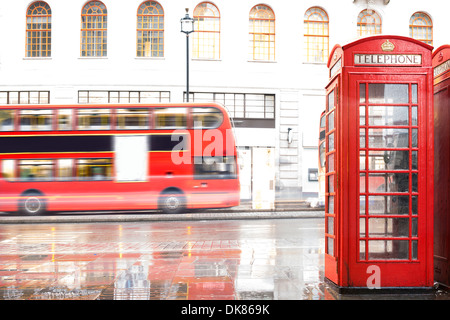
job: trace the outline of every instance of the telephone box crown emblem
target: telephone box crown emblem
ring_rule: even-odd
[[[393,51],[395,47],[395,45],[391,42],[388,40],[387,40],[381,45],[381,49],[384,51]]]

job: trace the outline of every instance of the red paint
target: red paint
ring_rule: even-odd
[[[338,45],[333,48],[328,63],[331,77],[326,88],[327,98],[327,142],[334,136],[334,151],[327,144],[325,259],[325,276],[339,287],[354,288],[378,287],[383,288],[432,288],[433,281],[433,180],[427,178],[433,176],[433,111],[431,53],[433,47],[410,38],[395,36],[375,36],[358,40],[342,47]],[[329,125],[334,115],[334,129]]]
[[[450,287],[450,217],[449,210],[450,188],[450,128],[449,124],[450,118],[450,73],[448,69],[450,61],[450,45],[444,45],[435,50],[433,54],[434,84],[434,108],[435,147],[434,151],[435,161],[435,172],[434,181],[436,190],[434,204],[434,280]]]

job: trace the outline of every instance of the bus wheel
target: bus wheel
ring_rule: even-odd
[[[35,191],[29,191],[31,192],[26,192],[21,195],[21,199],[19,201],[19,213],[23,215],[31,216],[35,216],[43,214],[46,210],[46,203],[41,192]]]
[[[183,212],[185,207],[185,200],[183,195],[179,193],[165,193],[167,194],[162,194],[159,203],[159,207],[164,213],[169,214],[175,214]]]

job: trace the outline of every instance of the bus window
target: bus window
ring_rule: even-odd
[[[111,109],[80,109],[78,112],[78,130],[110,130],[110,119]]]
[[[235,157],[221,157],[194,157],[194,179],[234,179],[237,177],[236,172],[236,164]]]
[[[52,130],[52,122],[53,114],[52,110],[39,110],[21,110],[19,115],[20,123],[20,131],[43,131]]]
[[[77,180],[111,180],[112,174],[112,164],[111,159],[77,159]]]
[[[154,113],[155,121],[155,129],[187,129],[187,108],[158,108],[160,109],[155,109]]]
[[[223,120],[223,114],[219,109],[215,108],[200,107],[192,109],[193,117],[193,121],[194,129],[209,129],[218,128],[221,124]]]
[[[118,109],[117,112],[116,129],[149,129],[149,109]]]
[[[73,178],[73,159],[58,159],[58,180],[72,180]]]
[[[12,131],[14,128],[14,110],[0,110],[0,131]]]
[[[19,176],[22,181],[48,181],[52,180],[53,174],[53,169],[54,165],[52,160],[30,160],[19,160]]]
[[[14,180],[15,176],[15,169],[14,171],[15,165],[15,160],[7,159],[3,160],[2,160],[1,166],[2,172],[2,177],[7,180],[11,181]]]
[[[58,130],[72,130],[72,118],[73,110],[71,109],[61,109],[59,110],[58,111]]]

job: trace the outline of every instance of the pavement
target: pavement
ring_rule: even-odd
[[[295,300],[443,300],[450,301],[450,292],[447,287],[438,286],[424,293],[392,293],[375,290],[357,294],[342,294],[324,279],[323,235],[324,229],[324,210],[307,208],[303,203],[284,203],[277,205],[274,210],[253,209],[248,203],[234,208],[169,215],[154,211],[127,212],[115,211],[51,214],[44,216],[28,217],[0,214],[0,300],[217,300]]]

